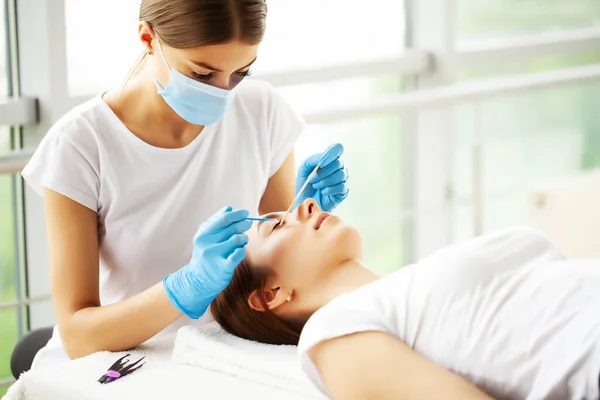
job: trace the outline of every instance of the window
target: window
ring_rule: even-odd
[[[0,174],[0,291],[0,304],[16,300],[16,286],[15,240],[13,194],[13,176]],[[0,381],[11,376],[9,365],[10,356],[13,348],[18,338],[18,321],[17,309],[0,309]],[[10,142],[9,129],[0,127],[0,154],[6,153],[10,148]],[[3,389],[0,384],[0,396],[3,395]]]
[[[19,299],[22,291],[20,271],[16,253],[17,245],[17,232],[15,224],[17,214],[15,193],[16,179],[14,175],[8,174],[0,174],[0,398],[6,391],[6,387],[11,381],[12,376],[9,363],[13,348],[22,333],[26,323],[23,308],[7,305]],[[0,98],[8,98],[12,93],[10,82],[10,52],[8,29],[6,22],[8,17],[6,8],[7,2],[0,1]],[[14,131],[9,127],[0,125],[0,156],[5,154],[14,148]]]
[[[454,187],[455,197],[453,201],[453,241],[461,241],[475,236],[473,177],[475,167],[473,148],[478,139],[482,140],[484,207],[482,218],[482,230],[487,231],[509,224],[527,224],[532,192],[537,186],[592,168],[600,167],[600,143],[597,138],[600,130],[600,119],[594,109],[599,107],[597,92],[599,84],[589,86],[577,85],[489,99],[476,104],[459,105],[454,109],[456,124]],[[473,81],[498,77],[537,73],[600,63],[600,52],[559,54],[533,58],[518,62],[509,59],[493,65],[466,67],[459,71],[457,81]]]
[[[335,211],[348,223],[358,228],[364,240],[365,263],[382,272],[389,272],[399,268],[408,260],[405,251],[405,227],[412,216],[405,211],[404,194],[406,186],[403,180],[403,172],[407,163],[403,156],[406,136],[402,117],[390,117],[366,119],[357,123],[350,123],[319,125],[311,125],[296,146],[296,160],[298,164],[307,156],[322,151],[331,143],[340,142],[345,144],[344,162],[348,165],[352,188],[349,198]]]
[[[261,73],[328,66],[346,62],[371,60],[402,54],[404,45],[403,5],[401,1],[372,0],[366,8],[361,0],[306,0],[302,1],[280,0],[269,2],[269,8],[266,33],[254,71]],[[69,94],[73,96],[91,95],[120,84],[142,50],[137,34],[138,15],[140,0],[65,0]]]
[[[280,71],[320,67],[342,63],[379,59],[402,54],[404,45],[404,14],[402,1],[373,0],[366,4],[361,0],[280,0],[267,2],[269,7],[266,34],[259,55],[256,67],[257,72]]]
[[[458,161],[455,172],[455,186],[457,193],[456,217],[454,231],[459,239],[473,236],[472,219],[460,217],[472,211],[473,189],[472,185],[473,165],[472,149],[477,133],[481,136],[483,148],[483,164],[482,169],[484,189],[483,231],[488,231],[502,226],[528,223],[528,209],[532,203],[533,190],[540,186],[588,169],[600,167],[600,119],[596,111],[600,108],[600,98],[596,95],[600,89],[600,83],[586,85],[577,85],[555,88],[488,100],[476,105],[471,104],[459,107],[457,111],[459,123],[459,139],[456,144]]]
[[[14,244],[12,202],[12,188],[11,177],[6,175],[0,175],[0,297],[0,303],[13,300],[15,296],[14,273]],[[10,356],[13,347],[16,342],[16,312],[12,310],[0,310],[0,381],[11,376],[9,365]],[[0,2],[0,97],[8,96],[7,38],[5,22],[5,2]],[[10,150],[10,143],[9,130],[4,127],[0,127],[0,155]],[[0,386],[0,397],[5,393],[6,389]]]
[[[596,0],[489,0],[485,1],[457,0],[457,30],[459,42],[481,41],[485,39],[516,35],[535,34],[552,31],[600,27],[600,3]]]

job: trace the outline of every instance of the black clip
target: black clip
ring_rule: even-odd
[[[106,373],[97,381],[102,384],[109,383],[120,378],[129,374],[137,370],[142,367],[146,363],[138,364],[146,357],[143,357],[133,363],[127,365],[128,361],[126,358],[131,355],[126,353],[126,355],[117,360],[114,364],[110,366]]]

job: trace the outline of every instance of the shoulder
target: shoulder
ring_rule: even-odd
[[[98,136],[102,126],[105,126],[108,122],[108,116],[103,107],[108,107],[99,96],[97,96],[75,107],[58,120],[49,130],[47,136],[49,140],[54,140],[68,143],[73,146],[79,149],[84,148],[96,147]]]
[[[495,257],[499,255],[505,255],[517,253],[520,254],[527,250],[539,250],[553,248],[551,249],[558,250],[554,244],[546,234],[539,230],[524,226],[510,226],[486,233],[466,241],[442,248],[433,253],[421,261],[425,261],[436,260],[434,261],[462,259],[466,257],[475,259]]]
[[[240,83],[236,89],[236,96],[234,106],[239,110],[249,111],[253,115],[261,115],[270,119],[279,117],[283,114],[293,114],[295,118],[300,116],[290,106],[277,89],[267,82],[253,79],[249,79]]]
[[[354,333],[366,331],[387,331],[384,316],[384,308],[383,304],[385,295],[382,291],[387,287],[392,274],[382,278],[368,285],[362,287],[350,293],[339,296],[313,314],[306,323],[301,335],[298,347],[300,352],[306,352],[319,343],[331,339]]]
[[[240,83],[236,89],[236,99],[244,103],[255,102],[271,102],[273,97],[277,96],[277,90],[269,83],[264,81],[253,79],[247,79]]]
[[[546,234],[540,230],[525,226],[510,226],[479,236],[466,245],[470,249],[474,250],[475,254],[483,253],[486,254],[514,254],[523,256],[540,254],[549,251],[560,253],[560,250]]]
[[[109,122],[109,115],[102,107],[108,107],[98,95],[90,100],[75,107],[54,123],[42,140],[30,162],[31,168],[38,164],[42,166],[54,165],[58,162],[76,167],[90,166],[98,173],[101,148],[101,142],[107,142],[101,140],[101,132],[106,131],[106,126]]]

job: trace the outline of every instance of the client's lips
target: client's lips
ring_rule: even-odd
[[[319,214],[316,219],[313,227],[314,227],[315,230],[318,230],[326,219],[332,215],[328,214],[330,213],[324,212],[320,214]]]

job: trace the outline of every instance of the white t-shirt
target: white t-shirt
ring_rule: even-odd
[[[311,380],[323,393],[327,392],[319,373],[307,354],[309,349],[324,340],[364,331],[382,331],[397,337],[419,353],[439,365],[462,376],[496,399],[597,399],[599,395],[600,353],[600,261],[566,260],[552,243],[539,232],[524,228],[512,228],[492,233],[460,245],[448,247],[413,265],[409,266],[345,295],[340,296],[316,312],[308,321],[302,333],[299,348],[302,365]]]
[[[267,83],[248,80],[238,85],[235,100],[220,121],[204,128],[200,135],[184,148],[170,149],[153,147],[136,136],[122,123],[107,104],[98,96],[68,113],[51,128],[23,172],[23,178],[39,193],[44,187],[54,190],[97,212],[99,229],[100,277],[100,296],[102,305],[114,303],[135,295],[154,285],[189,262],[192,249],[192,239],[201,223],[224,206],[247,209],[255,216],[269,179],[280,167],[289,154],[305,126],[304,122]],[[44,355],[54,348],[53,362],[67,359],[55,329],[55,336],[35,361],[41,363]],[[170,330],[193,321],[183,317]]]

